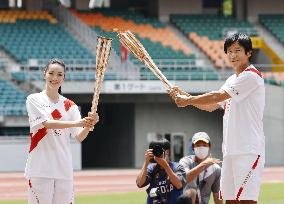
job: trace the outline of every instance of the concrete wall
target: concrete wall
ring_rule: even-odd
[[[5,138],[0,138],[0,172],[11,171],[24,171],[28,153],[30,141],[29,142],[29,137],[24,138],[20,139],[16,139],[16,140],[10,137],[11,138],[3,139]],[[73,162],[73,166],[74,170],[81,170],[82,167],[81,162],[81,144],[74,141],[72,141],[71,146],[72,150]]]
[[[135,162],[135,167],[139,168],[142,166],[144,157],[145,150],[148,149],[147,134],[153,132],[157,132],[161,134],[179,132],[184,132],[189,138],[195,133],[201,131],[205,131],[210,135],[213,144],[212,147],[213,154],[215,157],[222,158],[221,148],[222,136],[222,119],[223,111],[217,111],[214,113],[210,113],[203,111],[198,110],[190,107],[181,109],[177,108],[173,103],[136,103],[135,122]]]
[[[270,1],[262,0],[263,1],[255,0],[251,0],[247,1],[247,10],[248,20],[252,22],[256,22],[258,19],[258,15],[261,14],[274,14],[272,13],[279,14],[283,14],[284,12],[284,0],[268,0]]]
[[[277,166],[284,165],[284,126],[284,89],[279,87],[273,86],[266,86],[266,106],[264,114],[264,130],[266,138],[266,166]]]
[[[43,0],[26,0],[25,3],[26,10],[41,10],[43,6]]]
[[[245,12],[247,11],[246,8],[246,0],[235,0],[233,4],[235,5],[233,5],[234,7],[234,13],[237,19],[241,20],[245,20],[246,18],[247,13]]]
[[[74,7],[79,10],[89,10],[89,1],[91,0],[75,0],[74,3],[75,4]]]
[[[174,0],[176,1],[170,0],[159,0],[159,19],[164,22],[168,21],[169,19],[169,14],[194,14],[201,13],[202,11],[202,1],[198,0]]]

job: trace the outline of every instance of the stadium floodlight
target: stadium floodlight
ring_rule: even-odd
[[[69,0],[59,0],[59,1],[63,6],[68,8],[71,7],[71,1]]]
[[[104,0],[90,0],[89,4],[89,8],[92,9],[96,7],[102,7],[104,2]]]

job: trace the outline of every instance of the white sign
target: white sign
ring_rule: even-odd
[[[106,93],[166,93],[166,89],[162,82],[158,81],[105,81],[103,88],[103,92]]]

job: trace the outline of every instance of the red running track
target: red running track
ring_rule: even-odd
[[[74,173],[75,185],[75,195],[93,195],[105,193],[135,192],[139,191],[143,191],[146,189],[138,189],[135,183],[136,177],[139,171],[140,170],[134,169],[128,170],[93,170],[79,171]],[[27,194],[28,184],[24,177],[22,172],[18,173],[0,173],[0,199],[27,199]],[[262,183],[267,183],[284,182],[284,167],[274,167],[272,168],[265,168],[262,178]]]

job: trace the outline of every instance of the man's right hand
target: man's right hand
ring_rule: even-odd
[[[168,93],[172,99],[176,104],[179,107],[185,107],[189,105],[188,103],[188,99],[192,96],[178,87],[174,86],[176,87],[171,88],[173,89],[168,90]]]
[[[145,157],[145,161],[148,165],[150,162],[150,160],[154,158],[153,151],[152,153],[153,149],[149,149],[147,150],[146,151],[144,157]]]
[[[207,166],[209,166],[215,164],[221,163],[220,159],[209,157],[207,158],[203,161],[201,163]]]
[[[173,100],[177,95],[182,95],[191,96],[190,94],[184,91],[180,88],[176,86],[175,86],[169,90],[168,89],[168,93]]]

